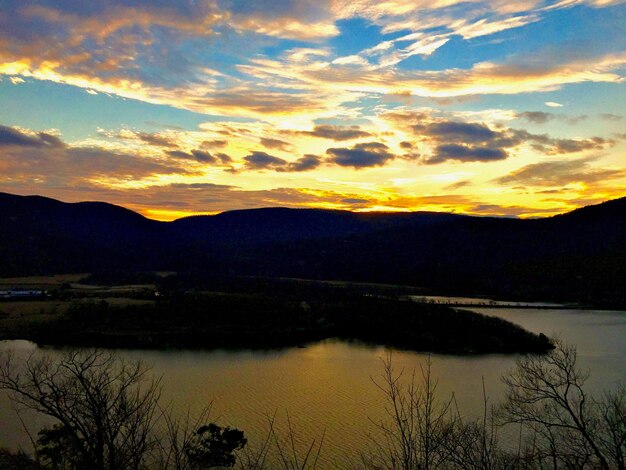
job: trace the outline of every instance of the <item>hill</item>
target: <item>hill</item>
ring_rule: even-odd
[[[626,197],[553,217],[528,220],[422,212],[408,213],[357,213],[330,210],[273,208],[233,211],[211,216],[190,217],[167,223],[150,220],[124,208],[104,203],[87,202],[70,204],[37,196],[26,197],[0,193],[0,275],[7,276],[69,272],[170,270],[196,272],[212,276],[254,275],[258,276],[348,280],[416,285],[450,293],[478,293],[523,298],[579,301],[605,305],[626,305],[626,297],[621,280],[626,278]]]

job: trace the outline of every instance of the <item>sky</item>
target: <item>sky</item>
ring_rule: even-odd
[[[609,0],[280,0],[0,0],[0,191],[18,194],[38,194],[69,202],[99,200],[125,206],[153,219],[170,220],[189,215],[268,206],[309,207],[363,211],[440,211],[482,215],[541,217],[626,195],[626,2]]]

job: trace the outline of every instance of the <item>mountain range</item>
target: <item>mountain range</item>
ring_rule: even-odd
[[[170,222],[153,221],[122,207],[100,202],[67,203],[39,196],[22,196],[0,193],[0,276],[85,272],[191,271],[209,276],[256,276],[346,280],[422,286],[433,291],[460,294],[468,293],[548,300],[565,300],[605,305],[626,305],[626,198],[620,198],[553,217],[530,219],[483,217],[430,212],[388,213],[359,213],[332,210],[273,208],[230,211],[215,215],[189,217]]]

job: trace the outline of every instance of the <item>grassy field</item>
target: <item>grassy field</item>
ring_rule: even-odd
[[[22,299],[16,300],[10,299],[0,300],[0,339],[12,337],[14,332],[23,330],[26,325],[38,326],[48,322],[53,322],[65,315],[71,306],[81,303],[89,303],[104,302],[115,307],[124,307],[134,305],[148,305],[154,303],[149,299],[154,293],[156,287],[152,284],[147,284],[119,286],[97,286],[84,284],[80,282],[86,274],[61,274],[59,275],[6,278],[0,278],[0,290],[20,288],[25,289],[45,290],[49,293],[49,297],[45,299]]]
[[[11,278],[0,278],[0,289],[6,289],[18,287],[33,289],[40,289],[45,290],[60,287],[65,284],[78,283],[86,274],[57,274],[59,275],[43,276],[17,277]]]

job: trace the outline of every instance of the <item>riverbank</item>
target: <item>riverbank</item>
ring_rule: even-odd
[[[200,292],[169,292],[151,300],[108,298],[85,298],[72,300],[47,312],[38,305],[39,310],[28,313],[25,306],[21,315],[5,315],[0,320],[0,339],[27,339],[41,344],[58,345],[164,349],[169,348],[213,349],[270,349],[297,346],[332,338],[355,341],[407,350],[457,354],[544,352],[552,347],[546,336],[531,333],[507,321],[442,305],[420,304],[392,297],[372,296],[342,288],[315,287],[305,289],[300,285],[297,289],[268,290],[258,289],[243,289],[238,292],[204,291]],[[7,303],[2,303],[0,311],[7,310]]]

